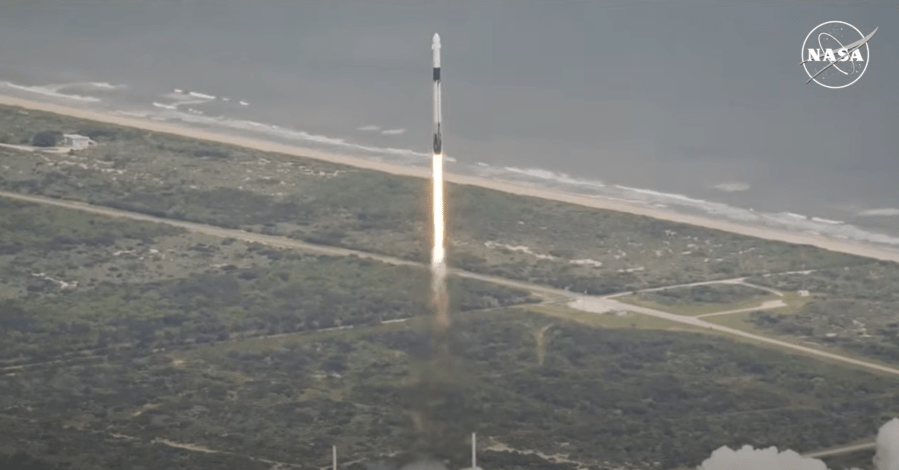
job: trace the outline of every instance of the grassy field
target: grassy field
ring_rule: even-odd
[[[179,137],[125,129],[30,111],[25,116],[14,108],[0,107],[0,121],[13,143],[29,139],[37,129],[77,132],[94,137],[100,144],[73,154],[35,154],[2,148],[0,154],[6,168],[0,187],[8,190],[61,197],[181,219],[288,236],[312,242],[348,247],[424,262],[428,255],[428,188],[427,181]],[[861,258],[631,215],[512,195],[477,187],[451,185],[447,186],[449,263],[470,271],[532,281],[592,294],[603,294],[659,286],[794,270],[863,265],[869,262]]]
[[[564,455],[595,468],[630,463],[665,462],[669,469],[681,464],[696,465],[720,445],[776,445],[806,452],[870,436],[882,414],[899,412],[896,380],[702,334],[627,327],[596,328],[574,320],[516,310],[461,314],[454,322],[453,341],[457,371],[442,376],[431,368],[426,321],[398,323],[356,329],[242,340],[145,357],[112,357],[105,361],[16,375],[1,383],[2,406],[14,415],[73,425],[86,433],[102,432],[133,436],[141,443],[161,439],[301,465],[327,465],[329,445],[339,445],[345,454],[372,459],[383,452],[423,449],[465,462],[466,436],[472,430],[517,449]],[[49,430],[49,439],[33,442],[36,450],[66,436],[62,430]],[[424,431],[415,432],[414,415],[424,424]],[[542,353],[536,333],[544,329]]]
[[[865,266],[826,269],[806,274],[759,276],[750,280],[756,284],[793,291],[804,290],[811,292],[811,300],[795,311],[785,315],[780,312],[761,312],[752,316],[751,323],[770,334],[786,335],[828,346],[837,347],[867,357],[871,357],[894,364],[899,363],[899,325],[895,313],[899,307],[899,295],[894,287],[899,284],[899,274],[892,263],[877,263]]]
[[[307,255],[276,250],[267,247],[187,233],[158,224],[129,222],[62,209],[0,200],[4,215],[0,228],[11,248],[0,259],[0,285],[7,287],[7,298],[0,300],[0,359],[36,361],[79,350],[128,346],[143,350],[225,340],[249,335],[262,336],[338,327],[378,324],[385,321],[428,315],[428,276],[423,268],[390,265],[365,259]],[[465,311],[536,302],[529,293],[450,276],[451,310]]]
[[[682,315],[693,316],[757,307],[764,302],[786,299],[773,293],[742,284],[722,283],[648,291],[619,297],[615,299],[623,302]]]
[[[645,299],[645,297],[629,295],[616,298],[616,300],[626,303],[687,316],[697,316],[743,309],[759,307],[766,301],[771,301],[782,300],[780,297],[772,295],[750,300],[732,303],[669,305]]]
[[[539,304],[530,293],[451,277],[453,369],[434,366],[428,330],[428,276],[424,269],[359,259],[308,255],[173,229],[0,199],[0,461],[20,450],[74,470],[101,468],[261,468],[261,458],[305,469],[328,464],[331,444],[352,456],[371,460],[389,452],[419,452],[442,456],[464,466],[470,431],[513,448],[563,456],[593,469],[633,464],[662,469],[694,467],[719,446],[775,445],[807,452],[870,437],[884,416],[899,413],[898,380],[643,315],[591,314],[560,304]],[[899,266],[856,257],[623,214],[510,195],[480,188],[451,185],[448,189],[450,264],[472,271],[598,294],[747,276],[749,282],[781,291],[783,296],[742,285],[714,285],[635,294],[621,299],[688,316],[748,307],[779,298],[788,305],[775,310],[708,317],[707,321],[877,359],[899,361],[899,324],[895,319]],[[0,107],[0,141],[23,143],[40,130],[60,130],[93,136],[99,145],[72,154],[32,153],[0,147],[0,189],[78,200],[152,214],[420,260],[427,258],[428,211],[426,182],[325,163]],[[573,470],[573,464],[552,464],[540,456],[485,450],[480,461],[485,468]],[[165,445],[162,440],[221,451],[210,454]],[[816,270],[806,275],[764,275],[796,269]]]

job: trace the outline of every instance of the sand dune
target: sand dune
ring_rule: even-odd
[[[899,252],[832,239],[812,234],[791,232],[772,228],[747,226],[703,217],[683,214],[608,199],[588,197],[544,189],[526,187],[506,182],[471,176],[446,174],[446,180],[453,183],[480,186],[514,194],[536,197],[596,208],[647,216],[658,219],[710,228],[760,238],[798,244],[812,245],[828,250],[882,260],[899,261]],[[248,138],[225,135],[172,124],[77,109],[59,105],[31,101],[9,96],[0,95],[0,104],[26,108],[112,124],[224,143],[260,150],[301,157],[305,157],[398,175],[426,178],[430,177],[430,169],[404,166],[374,161]]]

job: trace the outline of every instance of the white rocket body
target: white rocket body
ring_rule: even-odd
[[[442,118],[441,111],[441,101],[440,62],[441,46],[439,34],[434,34],[432,45],[433,55],[433,77],[434,121],[434,131],[433,154],[442,155],[442,146],[441,123]]]
[[[434,268],[441,271],[441,278],[445,269],[445,254],[444,241],[445,233],[444,210],[443,164],[442,147],[441,120],[440,53],[441,46],[439,35],[435,33],[432,44],[433,55],[434,121],[433,150],[432,161],[433,195],[432,199],[433,203],[432,213],[434,214],[434,239],[432,251],[432,263]]]

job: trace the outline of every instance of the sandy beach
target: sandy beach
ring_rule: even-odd
[[[522,186],[500,181],[464,175],[446,174],[446,180],[452,183],[479,186],[514,194],[536,197],[600,209],[610,210],[646,216],[662,220],[693,225],[765,239],[797,244],[812,245],[823,249],[876,259],[899,262],[899,252],[832,239],[805,233],[792,232],[765,227],[755,227],[657,209],[634,204]],[[36,102],[15,97],[0,95],[0,104],[53,113],[116,125],[235,145],[259,150],[315,159],[398,175],[426,178],[431,177],[428,169],[390,164],[249,138],[231,136],[167,123],[76,109],[60,105]]]

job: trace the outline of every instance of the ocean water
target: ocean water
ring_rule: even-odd
[[[89,0],[35,0],[0,4],[0,93],[196,126],[407,165],[427,166],[431,139],[430,37],[439,31],[443,44],[444,143],[450,170],[727,219],[899,247],[899,92],[895,80],[899,67],[899,18],[890,2],[734,1],[688,0],[661,2],[558,0],[399,1],[161,0],[152,2]],[[872,42],[870,67],[859,83],[839,91],[808,84],[799,62],[801,43],[812,27],[829,20],[846,20],[865,32],[880,28]]]

